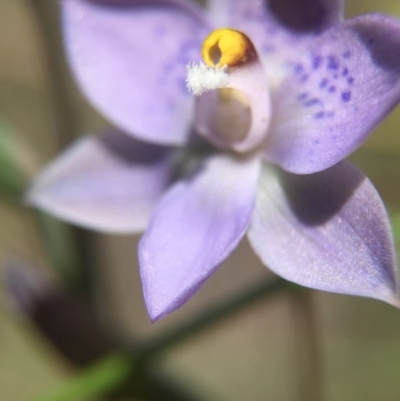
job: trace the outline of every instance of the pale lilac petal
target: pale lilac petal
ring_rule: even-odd
[[[273,97],[273,118],[266,151],[266,156],[268,160],[278,164],[287,171],[298,173],[311,173],[328,168],[347,156],[360,145],[371,131],[399,101],[400,95],[400,22],[394,18],[377,15],[369,15],[353,19],[331,29],[316,39],[305,55],[292,65],[292,72]]]
[[[328,170],[310,175],[294,175],[270,166],[265,166],[262,172],[255,210],[248,234],[251,244],[266,266],[286,279],[305,286],[321,290],[377,298],[396,304],[396,266],[393,241],[387,214],[384,206],[374,187],[361,171],[348,163],[342,162]]]
[[[140,0],[104,0],[100,1],[78,0],[62,0],[62,9],[65,45],[69,61],[80,86],[91,102],[115,124],[126,132],[144,140],[161,144],[182,144],[187,138],[191,121],[192,99],[185,85],[186,64],[190,61],[199,60],[201,43],[210,31],[199,10],[185,1],[175,0],[146,1]]]
[[[258,159],[236,159],[222,154],[211,157],[204,162],[193,176],[179,182],[162,198],[153,215],[139,246],[139,259],[145,299],[150,317],[153,321],[173,311],[185,303],[201,286],[204,282],[231,253],[246,232],[254,206],[260,164]]]
[[[28,203],[69,222],[92,229],[106,232],[127,233],[140,232],[146,227],[150,214],[170,183],[173,172],[172,156],[168,149],[140,142],[125,134],[115,131],[111,131],[102,135],[85,137],[76,143],[46,168],[34,181],[27,196]]]
[[[273,68],[280,68],[278,65],[293,58],[293,53],[301,56],[303,42],[307,43],[313,36],[341,20],[343,16],[343,0],[218,0],[210,0],[210,11],[215,23],[221,26],[229,26],[244,32],[251,38],[259,53],[265,56],[266,67],[270,67],[270,63],[277,64]]]

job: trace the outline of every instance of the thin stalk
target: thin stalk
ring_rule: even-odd
[[[180,326],[163,335],[162,337],[151,340],[140,348],[139,355],[140,359],[147,359],[158,354],[162,351],[181,342],[194,335],[227,318],[260,299],[274,295],[277,291],[287,287],[287,282],[279,277],[265,282],[258,283],[250,289],[246,289],[241,293],[235,295],[234,297],[214,306],[210,309],[204,311],[192,319],[185,322]]]
[[[137,367],[151,358],[159,355],[166,350],[197,334],[240,311],[244,308],[257,301],[275,295],[278,291],[288,287],[283,279],[276,278],[266,282],[258,283],[253,287],[242,292],[225,301],[206,310],[181,326],[166,333],[155,339],[138,346],[130,353],[123,353],[113,354],[94,365],[45,397],[37,398],[36,401],[84,401],[93,397],[113,392],[127,384],[128,380]]]
[[[323,375],[318,330],[312,292],[300,288],[289,293],[290,305],[294,327],[295,345],[297,354],[298,376],[298,401],[323,401]]]
[[[38,398],[37,401],[82,401],[91,399],[102,395],[114,389],[123,381],[129,377],[134,367],[134,361],[125,354],[112,354],[99,362],[91,368],[86,370],[81,374],[46,396]]]
[[[62,42],[59,27],[60,25],[58,9],[58,2],[53,0],[26,0],[31,9],[37,25],[37,29],[42,46],[43,53],[45,60],[45,67],[49,78],[48,82],[50,95],[52,102],[57,136],[58,134],[58,145],[60,150],[65,148],[71,141],[79,135],[79,125],[74,100],[71,95],[71,84],[63,52]]]

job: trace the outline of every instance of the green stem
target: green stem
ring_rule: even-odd
[[[400,213],[398,212],[391,214],[391,222],[394,239],[396,245],[399,246],[400,244]]]
[[[49,77],[49,89],[52,102],[57,136],[58,134],[58,144],[61,150],[70,143],[72,139],[78,136],[79,132],[75,102],[71,94],[71,83],[63,52],[62,41],[59,26],[60,26],[58,9],[59,5],[59,1],[43,0],[27,0],[28,4],[31,8],[36,21],[39,35],[41,41],[46,64],[45,66]]]
[[[108,392],[115,388],[123,381],[128,378],[134,366],[132,359],[123,354],[112,354],[81,374],[65,384],[60,388],[44,397],[38,398],[37,401],[82,401],[96,397]]]
[[[292,317],[295,328],[294,334],[295,338],[295,348],[297,353],[298,375],[298,381],[299,389],[297,393],[299,401],[321,401],[323,398],[323,375],[318,330],[312,292],[302,288],[296,290],[289,293]]]
[[[192,319],[187,321],[180,326],[163,335],[162,337],[151,340],[141,347],[138,356],[141,359],[147,359],[170,347],[182,342],[193,335],[198,333],[208,328],[213,324],[218,323],[234,314],[256,301],[262,298],[273,295],[279,290],[287,286],[287,282],[279,277],[265,282],[258,283],[250,289],[247,289],[231,298],[204,311]]]
[[[73,229],[69,226],[54,218],[40,211],[34,214],[43,241],[52,266],[56,267],[64,283],[70,291],[81,293],[85,290],[86,286],[82,277],[83,265],[83,261],[81,256],[76,247],[75,240],[73,234]]]
[[[272,296],[280,290],[288,287],[285,280],[278,278],[259,283],[227,300],[206,310],[176,329],[170,331],[160,337],[138,346],[132,354],[126,353],[114,354],[106,358],[70,381],[63,385],[48,396],[36,399],[36,401],[84,401],[93,397],[112,392],[124,385],[135,368],[142,363],[148,361],[150,357],[154,357],[173,346],[208,328],[212,325],[225,319],[238,312],[249,305],[261,299]]]

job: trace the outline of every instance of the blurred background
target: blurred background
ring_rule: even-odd
[[[163,353],[152,367],[154,373],[190,392],[200,400],[234,401],[238,400],[311,401],[305,386],[319,386],[317,399],[328,401],[398,401],[400,397],[400,311],[379,301],[307,291],[306,309],[285,291],[253,304],[236,314]],[[69,238],[69,231],[23,207],[14,205],[9,194],[0,194],[0,399],[10,401],[27,401],[35,399],[68,380],[78,372],[77,366],[87,362],[64,357],[46,338],[39,326],[44,318],[51,321],[65,334],[84,327],[86,318],[64,328],[60,322],[72,316],[70,306],[62,308],[64,295],[53,295],[67,286],[64,281],[83,274],[62,271],[63,262],[54,270],[55,259],[65,252],[65,264],[76,256],[67,249],[56,250],[58,236]],[[46,47],[59,49],[57,4],[55,0],[0,0],[0,125],[6,123],[14,139],[7,146],[18,151],[26,172],[32,175],[78,135],[93,131],[103,126],[103,121],[83,100],[65,68],[58,75],[50,72]],[[89,270],[80,279],[80,288],[72,286],[78,295],[85,288],[87,295],[84,300],[90,305],[104,334],[87,334],[91,340],[98,340],[105,353],[116,342],[127,345],[157,336],[239,290],[270,275],[257,259],[245,241],[193,299],[177,312],[154,324],[150,323],[143,301],[136,254],[137,236],[109,236],[75,231],[71,232],[82,248],[90,250]],[[398,225],[395,211],[400,209],[400,114],[399,108],[380,126],[363,147],[352,158],[372,179],[392,213],[394,224]],[[399,0],[347,0],[347,17],[369,12],[384,12],[400,17]],[[75,100],[73,116],[61,127],[57,114],[64,106],[54,96],[60,88],[53,85],[54,79],[62,81]],[[34,316],[36,324],[32,321],[31,303],[41,299],[43,293],[60,301],[61,307]],[[16,276],[19,306],[10,295],[10,269]],[[41,240],[38,234],[43,227],[56,234],[49,236],[53,253],[46,251],[46,241]],[[18,292],[21,276],[33,293]],[[312,368],[302,353],[306,346],[311,346]],[[42,30],[45,24],[54,34]]]

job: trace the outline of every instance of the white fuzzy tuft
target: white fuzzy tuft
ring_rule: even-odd
[[[219,67],[215,67],[215,68],[208,66],[201,62],[197,64],[193,62],[186,65],[187,72],[186,81],[187,87],[194,95],[199,96],[205,92],[229,86],[229,77],[226,71],[227,66]]]

